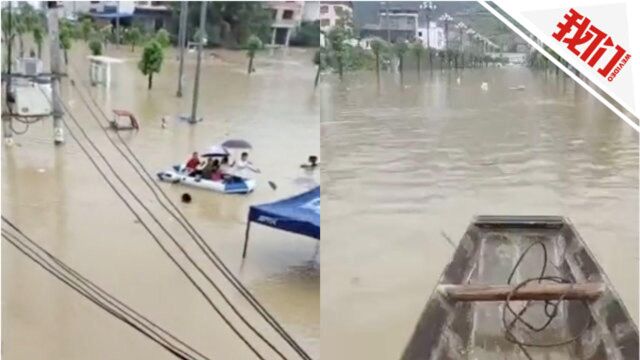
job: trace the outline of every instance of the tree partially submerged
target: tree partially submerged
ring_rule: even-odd
[[[394,51],[397,57],[398,57],[399,63],[398,69],[402,78],[403,77],[404,63],[404,56],[407,51],[408,51],[408,47],[407,43],[403,41],[398,41],[394,46]]]
[[[80,24],[80,33],[84,41],[87,42],[89,41],[91,36],[95,29],[95,27],[91,19],[87,18],[85,18]]]
[[[334,60],[337,66],[339,75],[341,80],[343,79],[344,65],[345,49],[345,42],[349,37],[349,31],[346,27],[337,26],[330,30],[326,37],[328,41],[329,49],[331,56]]]
[[[73,41],[76,35],[76,32],[72,24],[68,20],[62,19],[59,23],[59,39],[60,45],[63,51],[65,65],[69,64],[68,63],[68,51],[71,49]]]
[[[139,28],[135,27],[133,27],[127,31],[124,36],[125,40],[127,44],[131,45],[131,51],[134,52],[135,50],[135,46],[137,46],[141,41],[143,37],[143,35]]]
[[[152,89],[153,79],[153,73],[159,73],[161,69],[164,55],[162,47],[157,41],[153,40],[147,43],[143,51],[142,57],[138,65],[139,70],[146,76],[148,77],[148,89]]]
[[[171,43],[170,36],[167,30],[163,29],[159,29],[155,35],[155,39],[158,43],[158,44],[164,48],[170,47]]]
[[[412,45],[411,49],[416,59],[417,68],[418,76],[419,74],[420,76],[421,72],[422,59],[425,54],[426,49],[425,48],[420,40],[418,40]]]
[[[370,46],[373,53],[375,57],[375,66],[377,79],[379,82],[380,74],[380,60],[383,53],[387,48],[387,43],[383,40],[379,38],[375,38],[370,41]]]
[[[102,55],[103,51],[103,45],[102,41],[99,36],[95,36],[90,40],[88,45],[92,55],[97,56]]]
[[[249,75],[250,74],[255,71],[253,64],[254,58],[257,51],[262,48],[263,44],[261,40],[257,36],[253,35],[252,35],[248,38],[247,43],[247,54],[249,58],[248,71],[247,69]]]

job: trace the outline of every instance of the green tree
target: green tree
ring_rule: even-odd
[[[153,73],[159,73],[161,69],[164,55],[163,48],[156,40],[152,40],[146,44],[143,51],[142,57],[138,65],[139,70],[145,75],[148,76],[148,89],[152,89],[153,77]]]
[[[375,61],[376,75],[379,82],[380,74],[380,60],[381,56],[386,49],[387,47],[387,43],[383,40],[379,38],[376,38],[371,40],[370,45],[372,51],[375,57]]]
[[[91,19],[87,18],[85,18],[80,24],[80,31],[79,31],[82,37],[82,39],[86,42],[88,42],[92,33],[95,29],[94,25]]]
[[[63,50],[65,65],[69,64],[68,63],[68,52],[71,48],[72,44],[76,34],[73,26],[68,20],[62,19],[59,23],[59,37],[60,45]]]
[[[143,37],[143,35],[139,28],[135,27],[133,27],[127,31],[124,36],[127,43],[131,45],[131,51],[134,52],[135,50],[135,46],[139,44],[141,41]]]
[[[60,32],[59,34],[60,46],[64,55],[64,61],[65,65],[69,65],[69,56],[68,52],[71,50],[71,46],[77,34],[76,30],[71,22],[63,18],[60,22]]]
[[[339,26],[337,26],[330,30],[326,37],[328,41],[329,46],[331,55],[335,62],[338,68],[338,72],[341,80],[343,79],[344,63],[345,53],[346,51],[345,42],[349,38],[349,33],[347,29]]]
[[[271,9],[262,2],[236,1],[215,1],[209,3],[207,7],[207,25],[205,31],[209,36],[208,43],[233,48],[240,48],[248,39],[252,34],[258,36],[264,43],[270,40],[272,31],[271,26],[273,21]],[[195,1],[188,4],[188,29],[187,38],[198,41],[194,35],[197,30],[200,14],[200,3]],[[172,2],[174,21],[176,24],[180,13],[180,2]],[[178,26],[171,28],[172,37],[177,37]]]
[[[17,16],[16,31],[18,33],[20,44],[20,56],[22,57],[24,54],[24,42],[23,35],[27,33],[33,33],[35,41],[35,32],[36,27],[41,27],[39,31],[40,38],[43,39],[44,26],[42,17],[39,15],[29,3],[25,2],[21,2],[19,6],[19,15]]]
[[[42,47],[44,39],[44,29],[42,25],[38,24],[37,24],[33,26],[32,31],[33,39],[37,46],[37,57],[41,59],[42,51]]]
[[[114,40],[115,36],[111,25],[106,25],[98,30],[99,37],[103,43],[104,44],[104,48],[106,49],[109,42],[115,42]]]
[[[24,56],[24,40],[23,35],[28,31],[27,27],[27,23],[24,16],[15,16],[17,14],[13,14],[14,16],[13,23],[12,25],[15,30],[15,34],[18,36],[19,44],[19,56],[22,57]]]
[[[394,51],[399,61],[399,66],[398,68],[402,79],[403,74],[404,62],[404,56],[408,49],[408,47],[407,43],[403,41],[400,41],[394,45]]]
[[[412,45],[411,49],[413,53],[416,58],[418,76],[419,75],[421,74],[421,67],[423,55],[425,55],[425,48],[420,40],[418,40]]]
[[[170,47],[171,43],[170,36],[167,30],[163,29],[159,29],[155,35],[155,39],[158,43],[158,44],[164,48]]]
[[[103,51],[103,42],[101,38],[98,34],[94,34],[89,41],[88,45],[92,55],[97,56],[102,55]]]
[[[256,70],[253,67],[253,62],[255,55],[256,51],[262,48],[263,44],[259,37],[253,35],[248,38],[247,43],[247,54],[249,58],[248,70],[247,70],[249,75],[250,74]]]

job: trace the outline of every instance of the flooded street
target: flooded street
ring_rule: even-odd
[[[227,265],[281,324],[315,358],[319,357],[320,315],[319,243],[312,239],[257,225],[252,226],[248,255],[243,263],[241,257],[248,206],[275,201],[304,191],[319,182],[319,174],[304,174],[299,165],[320,152],[319,124],[320,98],[313,88],[314,73],[313,50],[292,49],[260,52],[255,59],[256,72],[248,77],[246,53],[221,50],[207,51],[204,57],[198,115],[205,119],[194,126],[177,119],[177,115],[190,113],[196,53],[189,53],[186,60],[184,98],[177,98],[178,63],[174,52],[167,52],[161,73],[153,78],[153,90],[147,90],[147,78],[136,68],[141,49],[132,54],[125,45],[119,50],[109,49],[106,54],[126,59],[126,63],[114,65],[111,90],[95,87],[90,91],[110,118],[112,109],[124,109],[133,112],[142,126],[139,132],[120,133],[152,174],[186,160],[191,151],[201,151],[228,138],[247,139],[253,146],[251,160],[262,170],[255,193],[244,196],[227,195],[165,183],[161,185]],[[4,216],[72,267],[201,352],[214,359],[251,359],[255,358],[158,247],[95,170],[68,133],[65,146],[53,147],[51,119],[32,125],[25,135],[15,137],[16,146],[2,150],[2,211]],[[3,356],[7,359],[170,359],[169,353],[73,292],[27,259],[4,241],[2,245],[2,298]],[[63,98],[82,126],[130,186],[213,278],[247,318],[288,356],[292,351],[210,264],[180,226],[159,205],[137,175],[111,145],[77,94],[89,80],[85,44],[75,44],[68,73],[76,82],[75,88],[63,83]],[[249,341],[270,360],[277,356],[238,320],[210,285],[207,292]],[[185,191],[193,196],[192,204],[183,204],[178,201]],[[155,225],[151,226],[165,244],[171,242]],[[162,115],[169,118],[167,129],[160,128]],[[278,185],[275,191],[267,185],[268,180]],[[15,124],[16,130],[22,130],[23,124]],[[146,214],[144,220],[153,223]]]
[[[402,86],[398,75],[383,73],[379,88],[373,73],[348,74],[342,84],[332,75],[323,85],[321,130],[323,163],[323,197],[322,292],[321,296],[323,356],[328,359],[395,359],[399,358],[438,279],[473,216],[483,214],[520,215],[561,215],[569,218],[592,251],[637,324],[638,302],[638,134],[569,79],[517,67],[464,70],[458,85],[456,72],[425,71],[420,79],[415,72],[405,74]],[[481,91],[481,82],[488,82],[489,91]],[[525,85],[522,91],[508,89]]]

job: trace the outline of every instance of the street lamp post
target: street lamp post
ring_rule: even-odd
[[[419,7],[420,11],[425,13],[426,23],[427,50],[429,58],[429,65],[432,69],[432,53],[430,49],[430,13],[436,10],[437,6],[431,1],[423,1]]]
[[[459,51],[461,59],[461,67],[464,68],[464,49],[463,38],[464,30],[468,29],[467,25],[462,22],[460,22],[454,26],[458,29],[459,35],[459,40],[460,42],[459,47]]]
[[[466,34],[467,34],[469,40],[470,52],[472,56],[475,56],[475,52],[474,45],[473,37],[476,32],[471,28],[470,28],[466,30]],[[474,66],[473,62],[470,66]]]
[[[453,20],[453,19],[449,14],[445,13],[438,19],[444,23],[445,51],[447,62],[449,62],[449,43],[448,28],[449,22]]]
[[[448,28],[449,22],[453,20],[453,18],[447,13],[445,13],[438,19],[444,23],[445,43],[445,49],[449,50],[449,41]]]

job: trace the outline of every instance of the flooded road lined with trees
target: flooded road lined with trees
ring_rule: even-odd
[[[496,68],[424,71],[419,77],[414,69],[405,72],[403,84],[398,73],[381,72],[379,85],[373,71],[346,73],[342,82],[333,74],[323,86],[322,112],[323,200],[322,289],[321,298],[323,355],[331,359],[399,359],[442,272],[472,218],[481,214],[522,215],[559,215],[569,217],[621,297],[637,324],[638,304],[638,134],[566,76],[514,66]],[[487,82],[488,90],[483,92],[481,84]]]
[[[87,47],[79,43],[70,51],[68,72],[75,85],[62,81],[63,101],[126,182],[171,231],[180,234],[181,227],[156,204],[153,196],[109,142],[80,98],[88,99],[86,88],[109,117],[113,108],[131,111],[140,123],[141,131],[119,133],[151,173],[185,161],[192,151],[201,151],[228,138],[247,139],[253,146],[250,159],[262,170],[255,193],[245,196],[226,195],[170,184],[160,184],[231,270],[307,352],[316,358],[319,353],[319,242],[261,226],[253,226],[250,252],[243,262],[241,257],[248,206],[273,201],[302,192],[318,183],[320,174],[304,172],[299,166],[311,155],[319,155],[319,99],[314,89],[314,49],[261,50],[254,59],[255,72],[248,76],[246,51],[207,50],[203,57],[198,114],[204,120],[193,126],[178,117],[190,113],[196,55],[188,52],[185,62],[185,96],[177,99],[178,64],[176,50],[166,50],[161,72],[154,75],[152,90],[148,90],[148,80],[138,68],[141,50],[132,53],[128,46],[109,46],[106,54],[126,60],[113,66],[112,88],[90,87],[88,76]],[[110,190],[68,134],[64,146],[53,147],[51,121],[32,124],[25,135],[15,136],[15,145],[2,151],[2,212],[31,237],[68,264],[111,293],[211,358],[251,359],[256,357],[231,331],[162,252],[127,209]],[[3,243],[2,266],[3,355],[13,359],[30,358],[84,359],[107,353],[112,358],[171,358],[164,350],[112,318],[53,279],[11,247]],[[194,256],[253,325],[288,355],[291,350],[201,255]],[[269,354],[270,350],[240,322],[239,329],[260,352]],[[185,236],[177,236],[189,253],[197,254],[198,248]],[[179,204],[180,195],[187,192],[193,196],[191,204]],[[207,290],[215,304],[225,304],[217,293]],[[238,324],[229,308],[221,305],[222,312]],[[268,186],[268,180],[278,186],[275,190]],[[89,103],[94,112],[99,113],[96,106]],[[163,128],[161,118],[168,119]]]

